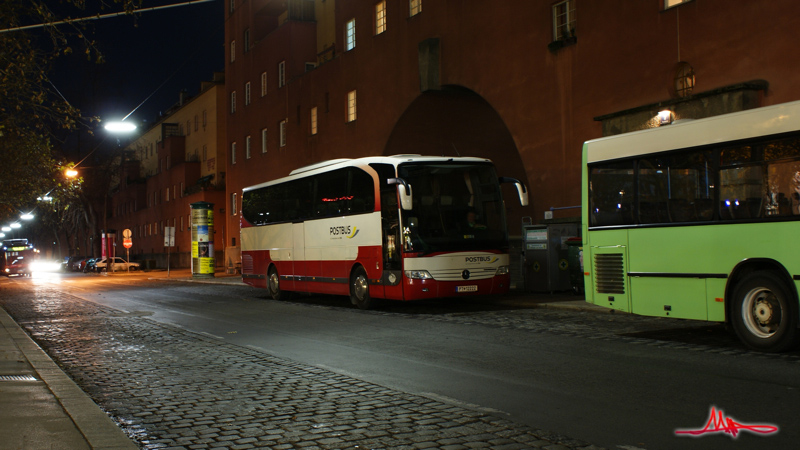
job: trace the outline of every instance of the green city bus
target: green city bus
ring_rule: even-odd
[[[589,303],[636,314],[730,323],[741,341],[753,349],[776,352],[793,348],[800,340],[798,290],[800,283],[800,101],[690,121],[683,121],[653,129],[602,138],[586,142],[583,147],[582,225],[585,292]]]

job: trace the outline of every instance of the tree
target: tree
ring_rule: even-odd
[[[39,196],[51,189],[60,188],[63,183],[63,158],[56,155],[51,144],[55,132],[85,127],[90,130],[97,118],[85,117],[58,93],[48,77],[49,72],[55,59],[74,52],[75,45],[85,53],[88,59],[102,63],[102,56],[84,32],[82,21],[72,20],[94,12],[116,6],[130,13],[141,4],[141,0],[121,0],[88,2],[84,0],[63,0],[55,11],[43,0],[0,2],[0,23],[12,28],[34,24],[45,24],[68,20],[64,25],[48,26],[32,31],[12,31],[0,33],[0,223],[15,220],[20,211],[31,209]],[[80,188],[80,183],[72,182],[70,188]],[[80,196],[64,197],[76,201]]]

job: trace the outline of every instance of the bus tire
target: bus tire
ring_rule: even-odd
[[[369,281],[365,270],[362,266],[358,266],[352,273],[350,279],[350,298],[352,303],[360,309],[370,309],[373,302],[369,293]]]
[[[740,340],[747,346],[756,350],[768,352],[780,352],[788,350],[796,346],[800,337],[798,333],[798,303],[785,283],[773,274],[765,271],[758,271],[747,276],[735,287],[731,320],[735,331]]]
[[[280,288],[280,278],[276,269],[275,266],[271,266],[268,272],[267,281],[267,287],[269,292],[271,296],[274,300],[280,300],[286,297],[283,292]]]

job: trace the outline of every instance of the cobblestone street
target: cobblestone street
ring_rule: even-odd
[[[499,416],[393,390],[321,369],[273,357],[258,350],[232,345],[216,339],[152,321],[140,313],[123,313],[63,294],[50,286],[36,286],[34,294],[5,290],[0,303],[60,365],[143,449],[240,449],[259,448],[282,449],[298,448],[313,449],[456,449],[479,448],[502,449],[542,448],[547,449],[595,449],[599,447],[511,422]]]

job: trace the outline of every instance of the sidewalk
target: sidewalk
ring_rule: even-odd
[[[135,450],[139,447],[71,380],[4,310],[0,307],[0,442],[3,450],[50,450],[54,449]],[[608,312],[608,309],[586,303],[582,297],[568,293],[533,293],[516,291],[496,300],[501,304],[518,307],[557,308],[585,311]],[[230,275],[219,271],[214,278],[193,278],[190,269],[174,269],[169,271],[118,273],[104,276],[121,277],[140,277],[157,280],[226,285],[242,285],[241,275]]]
[[[0,442],[3,450],[48,450],[57,449],[134,450],[139,448],[49,357],[11,318],[4,309],[0,307]]]

